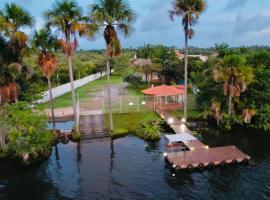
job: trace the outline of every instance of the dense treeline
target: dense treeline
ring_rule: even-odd
[[[270,100],[270,53],[269,48],[262,48],[254,50],[253,48],[238,48],[232,49],[225,45],[222,49],[217,49],[217,57],[210,57],[207,62],[200,64],[197,72],[191,71],[190,75],[190,79],[198,91],[197,101],[203,111],[206,118],[214,118],[219,126],[226,129],[230,129],[238,125],[256,128],[266,130],[270,130],[270,114],[269,110]]]

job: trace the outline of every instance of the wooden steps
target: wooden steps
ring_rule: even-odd
[[[80,131],[82,134],[82,140],[86,140],[95,139],[101,138],[110,137],[110,133],[108,128],[106,127],[105,116],[104,114],[100,114],[98,115],[84,115],[80,117]]]

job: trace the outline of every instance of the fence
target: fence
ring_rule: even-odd
[[[119,95],[115,96],[111,96],[112,105],[112,112],[115,113],[119,113],[146,112],[152,110],[160,109],[161,110],[170,110],[181,109],[183,104],[183,99],[181,99],[170,97],[163,97],[141,96]],[[80,100],[80,113],[82,114],[91,112],[106,113],[110,110],[109,109],[108,98],[102,96],[95,100],[91,99],[91,100],[86,99]]]
[[[75,89],[85,85],[90,82],[94,81],[100,78],[101,78],[101,73],[96,73],[78,80],[74,81],[74,85]],[[67,83],[59,86],[52,89],[53,99],[63,95],[71,91],[71,83]],[[42,95],[43,98],[37,101],[36,103],[45,103],[50,101],[49,96],[49,91],[45,91]],[[103,74],[102,72],[102,77],[106,75],[106,72],[104,72]]]

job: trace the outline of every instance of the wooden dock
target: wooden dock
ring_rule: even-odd
[[[250,159],[250,157],[242,152],[234,146],[230,146],[210,148],[194,137],[194,140],[185,141],[184,144],[188,149],[187,151],[183,151],[166,153],[164,155],[167,161],[176,169],[189,169],[210,167],[222,165],[233,164],[248,162]],[[170,126],[176,134],[188,134],[192,135],[191,131],[178,119],[170,115],[168,111],[163,111],[157,110],[157,112]]]
[[[187,169],[200,168],[211,167],[220,165],[235,164],[243,162],[247,162],[250,158],[234,146],[225,146],[227,147],[223,147],[209,148],[210,149],[203,148],[195,149],[188,151],[169,153],[166,156],[167,161],[176,169]]]

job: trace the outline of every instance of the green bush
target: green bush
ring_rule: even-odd
[[[12,155],[20,160],[25,164],[30,164],[42,160],[50,155],[51,149],[51,145],[53,138],[53,134],[47,130],[47,121],[46,117],[42,112],[36,109],[34,111],[30,106],[23,102],[10,105],[4,105],[4,111],[1,117],[2,124],[6,127],[7,131],[7,140],[8,138],[7,149],[8,153]]]
[[[234,127],[232,126],[241,125],[243,124],[243,117],[240,115],[232,115],[230,116],[226,113],[222,113],[221,129],[226,130],[224,131],[229,131]]]
[[[71,135],[72,142],[73,141],[79,141],[81,138],[81,133],[80,132],[75,130],[76,129],[73,129]]]
[[[146,122],[141,125],[142,129],[142,132],[138,130],[137,134],[138,133],[140,135],[137,135],[147,141],[155,141],[160,140],[161,132],[162,130],[161,125],[161,121],[159,118],[158,120],[154,120],[149,122]]]
[[[270,131],[270,105],[267,105],[256,112],[259,114],[256,114],[253,121],[252,122],[251,127],[253,128],[260,129],[266,131]]]
[[[124,77],[124,81],[129,83],[133,85],[134,87],[138,87],[138,86],[141,82],[142,81],[142,77],[139,75],[135,74],[132,74],[128,75]]]

